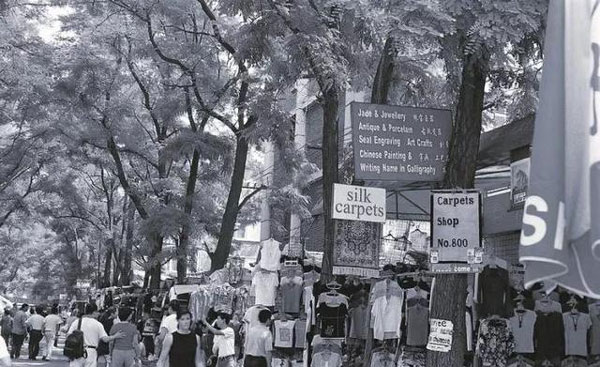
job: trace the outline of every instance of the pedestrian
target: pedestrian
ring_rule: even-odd
[[[138,331],[136,327],[131,321],[133,313],[131,308],[127,307],[120,307],[118,313],[118,322],[111,327],[109,335],[114,335],[120,331],[124,334],[123,338],[117,340],[111,343],[110,347],[111,355],[111,367],[133,367],[140,357],[139,344],[140,339]]]
[[[177,314],[180,310],[180,305],[179,301],[175,300],[171,300],[168,307],[167,312],[167,316],[163,318],[160,324],[159,329],[159,333],[155,341],[156,345],[155,349],[158,355],[160,355],[161,348],[165,338],[167,335],[177,331],[178,327]]]
[[[229,325],[231,319],[231,315],[224,313],[218,313],[217,319],[215,321],[216,328],[210,325],[206,320],[202,320],[203,323],[212,334],[214,334],[213,349],[212,351],[217,355],[217,362],[216,367],[236,367],[235,354],[235,332]]]
[[[0,335],[0,367],[11,367],[12,365],[9,352],[8,351],[7,345],[4,338]]]
[[[102,324],[106,333],[109,334],[111,329],[114,324],[117,317],[116,312],[116,307],[110,307],[98,317],[98,321]],[[99,357],[105,357],[105,358],[109,364],[110,352],[108,343],[101,342],[99,344],[97,351]],[[96,305],[95,301],[93,304]]]
[[[125,335],[120,331],[116,332],[114,335],[108,336],[102,324],[93,317],[97,309],[95,305],[89,303],[84,306],[85,311],[80,324],[79,320],[73,322],[68,331],[68,335],[76,331],[81,323],[80,329],[83,334],[86,356],[70,361],[69,367],[97,367],[97,349],[100,341],[109,342],[122,338]]]
[[[11,310],[9,309],[5,309],[1,320],[0,321],[1,335],[7,345],[8,345],[10,341],[10,337],[12,330],[13,319]]]
[[[200,337],[195,334],[191,329],[192,322],[191,313],[188,310],[180,311],[175,315],[177,322],[177,330],[169,334],[165,337],[157,367],[205,367],[205,356],[201,346],[201,342]]]
[[[54,346],[59,327],[62,323],[62,319],[58,314],[58,306],[53,306],[49,315],[44,318],[44,346],[45,346],[43,355],[42,360],[46,361],[51,359]]]
[[[271,318],[271,312],[265,309],[260,311],[258,315],[258,324],[249,328],[246,335],[244,363],[243,367],[271,367],[271,352],[273,348],[273,337],[268,325]]]
[[[23,304],[20,308],[15,314],[13,321],[11,340],[12,340],[11,358],[19,359],[22,347],[25,337],[27,333],[27,326],[26,322],[28,318],[27,312],[29,307],[28,304]]]
[[[41,315],[42,311],[42,307],[38,305],[35,309],[35,313],[30,316],[26,321],[29,331],[29,360],[36,360],[40,350],[40,343],[43,337],[44,317]]]

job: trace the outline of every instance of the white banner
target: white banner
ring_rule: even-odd
[[[430,331],[429,336],[428,343],[426,347],[428,350],[440,352],[449,352],[451,348],[453,336],[453,324],[450,320],[434,319],[430,319]]]
[[[386,219],[386,189],[338,184],[334,184],[333,213],[333,218],[343,220],[363,221],[384,223]]]

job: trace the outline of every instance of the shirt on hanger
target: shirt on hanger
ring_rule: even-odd
[[[499,267],[494,267],[486,266],[483,271],[479,274],[478,281],[478,300],[479,300],[481,316],[486,317],[492,315],[507,316],[508,312],[510,298],[509,283],[509,275],[507,271]]]
[[[482,321],[480,325],[477,346],[477,354],[480,356],[483,366],[504,367],[506,366],[509,358],[512,354],[514,350],[514,340],[509,321],[505,319],[497,318],[499,319],[486,319]]]
[[[589,313],[592,325],[591,324],[590,343],[591,346],[590,351],[590,355],[595,356],[600,355],[600,304],[597,303],[593,305],[590,305],[589,309],[590,313]]]
[[[276,320],[274,323],[275,330],[274,343],[275,347],[286,348],[293,348],[294,344],[294,332],[295,320],[289,320],[285,321],[281,320]]]
[[[252,286],[255,292],[255,303],[266,306],[275,306],[276,294],[277,286],[279,285],[279,281],[278,276],[276,272],[265,272],[259,271],[254,274],[252,281]]]
[[[347,307],[345,303],[337,304],[329,304],[324,302],[319,304],[317,311],[319,317],[321,329],[320,334],[322,337],[335,338],[345,338],[345,324],[347,313]]]
[[[402,319],[402,308],[404,297],[404,293],[397,283],[388,279],[377,283],[374,287],[371,299],[373,302],[371,310],[371,318],[374,331],[374,337],[379,340],[391,339],[400,337],[400,327]]]
[[[395,362],[395,354],[384,351],[377,351],[372,353],[370,367],[396,367]]]
[[[515,352],[522,354],[530,354],[535,352],[534,343],[534,328],[537,317],[536,313],[530,310],[522,310],[520,311],[515,311],[515,315],[510,318],[510,321],[515,341]]]
[[[338,367],[342,366],[342,360],[339,354],[328,351],[322,351],[313,355],[312,360],[311,367]]]
[[[261,243],[261,247],[260,252],[261,255],[259,264],[261,268],[267,270],[272,271],[276,271],[280,269],[280,259],[281,257],[280,242],[277,241],[271,238]]]
[[[408,308],[406,313],[407,317],[406,325],[407,323],[407,345],[412,346],[423,346],[427,345],[428,339],[429,310],[428,305],[423,305],[422,303],[418,303]]]
[[[548,299],[546,300],[536,300],[535,305],[534,311],[544,313],[551,313],[553,312],[562,313],[562,307],[560,303],[556,301]]]
[[[564,353],[565,344],[564,339],[565,334],[562,314],[557,312],[545,313],[538,312],[534,328],[534,337],[536,357],[538,359],[549,359],[560,358]]]
[[[283,313],[294,313],[296,314],[300,312],[300,308],[303,289],[303,279],[299,275],[294,277],[285,277],[281,278],[280,285],[282,293],[283,303]]]
[[[565,354],[568,356],[583,356],[587,357],[588,354],[587,341],[588,332],[591,326],[591,320],[588,314],[577,312],[578,313],[567,312],[563,314],[563,321],[565,333]]]

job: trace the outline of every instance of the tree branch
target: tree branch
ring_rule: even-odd
[[[244,198],[240,203],[238,206],[238,211],[240,211],[245,204],[254,196],[261,191],[267,189],[267,186],[263,185],[261,185],[261,186],[257,188],[252,192],[245,197]]]

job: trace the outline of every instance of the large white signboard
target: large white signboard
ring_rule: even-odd
[[[480,262],[476,255],[476,250],[481,248],[480,225],[480,194],[476,191],[438,191],[432,193],[432,221],[431,225],[432,231],[431,238],[432,263],[467,263],[471,264]]]
[[[338,184],[334,184],[333,213],[333,219],[376,222],[384,223],[386,219],[386,189]]]

